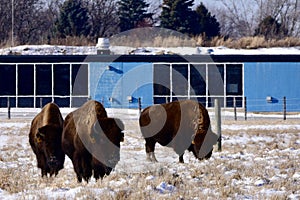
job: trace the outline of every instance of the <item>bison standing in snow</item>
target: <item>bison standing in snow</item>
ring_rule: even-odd
[[[211,157],[213,146],[217,141],[218,138],[216,134],[211,131],[210,124],[210,120],[207,109],[200,103],[190,100],[185,100],[183,101],[179,101],[147,107],[143,110],[139,119],[139,122],[142,134],[146,142],[145,146],[148,160],[153,161],[157,161],[155,157],[154,152],[156,142],[164,146],[172,147],[179,156],[179,162],[184,163],[183,156],[185,150],[192,151],[196,158],[201,159],[205,158],[207,159]]]
[[[48,175],[52,176],[53,174],[57,175],[59,170],[63,168],[64,161],[65,159],[65,155],[61,147],[61,141],[63,126],[63,119],[59,109],[57,105],[53,103],[49,103],[44,106],[40,113],[32,120],[29,136],[29,142],[33,151],[36,155],[38,168],[41,168],[42,177]]]
[[[76,110],[67,115],[65,119],[62,140],[62,146],[64,151],[72,161],[77,178],[80,183],[83,179],[88,182],[93,173],[96,180],[110,174],[110,173],[120,159],[120,142],[124,140],[124,135],[123,131],[124,127],[123,123],[118,119],[112,118],[108,118],[106,111],[102,104],[96,101],[90,100]]]

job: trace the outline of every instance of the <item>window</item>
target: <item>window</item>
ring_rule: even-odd
[[[88,65],[86,64],[73,64],[72,67],[72,103],[71,103],[73,107],[78,107],[85,103],[87,101],[88,95]]]
[[[34,65],[18,65],[18,77],[17,81],[18,85],[18,95],[22,97],[18,98],[18,102],[17,106],[20,107],[34,107],[34,99],[32,95],[34,94]]]
[[[15,95],[16,93],[16,66],[14,65],[1,65],[0,68],[0,95]]]
[[[70,93],[70,65],[68,64],[55,64],[54,67],[54,94],[57,95],[69,95]]]
[[[48,63],[29,63],[27,64],[0,64],[0,107],[7,107],[8,99],[11,107],[41,107],[50,102],[54,102],[61,107],[81,106],[85,102],[86,102],[89,96],[89,82],[88,78],[89,68],[89,64],[81,63],[56,64]]]
[[[227,107],[233,107],[234,105],[234,100],[235,102],[237,107],[242,107],[243,105],[243,98],[241,97],[243,94],[243,86],[242,82],[243,82],[242,76],[243,78],[242,65],[240,64],[227,64],[226,67],[226,95],[231,97],[227,97],[226,100]]]
[[[154,98],[154,103],[157,104],[165,103],[170,101],[170,92],[171,88],[170,81],[170,65],[166,64],[154,64],[153,86],[154,94],[156,95]]]
[[[36,94],[39,95],[51,95],[52,93],[52,72],[51,65],[36,65]]]
[[[188,78],[188,65],[186,64],[176,64],[172,65],[172,73],[171,77],[172,83],[172,91],[175,96],[187,96],[188,94],[188,89],[189,85]]]
[[[34,94],[34,66],[32,65],[18,65],[18,95],[30,95]]]
[[[205,96],[206,94],[206,65],[202,64],[193,64],[195,65],[191,65],[190,69],[191,77],[190,84],[191,82],[191,90],[192,94],[190,95],[200,95]]]
[[[209,63],[164,63],[162,64],[154,64],[154,103],[162,103],[184,99],[188,99],[188,98],[196,100],[204,105],[208,107],[213,107],[215,99],[218,99],[221,107],[232,107],[235,98],[237,106],[242,107],[243,105],[243,64]]]

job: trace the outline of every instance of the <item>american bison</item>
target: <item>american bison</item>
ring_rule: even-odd
[[[110,173],[120,159],[120,142],[124,140],[124,132],[123,134],[124,127],[123,123],[118,119],[114,118],[108,118],[106,111],[102,104],[94,100],[90,100],[76,110],[68,114],[65,119],[62,140],[62,148],[67,155],[72,161],[78,182],[82,182],[82,178],[88,182],[93,173],[96,180],[110,174]]]
[[[201,160],[201,159],[205,158],[207,159],[211,157],[213,146],[216,142],[218,138],[216,134],[211,131],[210,124],[210,120],[207,109],[200,103],[190,100],[184,100],[163,104],[154,105],[144,109],[141,114],[139,120],[141,131],[146,143],[145,147],[147,155],[147,160],[153,161],[157,161],[154,154],[155,146],[156,142],[164,146],[172,147],[179,156],[179,162],[184,163],[183,156],[185,150],[192,151],[195,157]]]
[[[36,155],[38,168],[41,168],[42,177],[48,175],[52,176],[53,174],[57,175],[59,170],[63,169],[65,155],[61,147],[61,142],[63,126],[63,119],[58,106],[53,103],[49,103],[44,106],[40,113],[36,115],[32,121],[29,136],[29,142],[33,151]]]

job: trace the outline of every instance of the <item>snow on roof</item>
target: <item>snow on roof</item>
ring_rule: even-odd
[[[285,47],[269,48],[247,49],[231,49],[223,46],[213,47],[172,47],[168,48],[158,47],[144,47],[136,48],[124,46],[110,46],[111,54],[122,55],[130,54],[139,55],[157,55],[168,54],[191,55],[211,54],[218,55],[300,55],[300,46],[296,47]],[[23,45],[21,46],[11,47],[0,49],[0,55],[93,55],[97,54],[97,46],[79,46],[47,45]]]

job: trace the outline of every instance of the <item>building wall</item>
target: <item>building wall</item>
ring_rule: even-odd
[[[153,70],[152,63],[136,62],[130,62],[126,63],[122,62],[106,63],[102,63],[99,62],[90,64],[90,90],[91,98],[103,103],[105,107],[126,108],[138,108],[138,98],[141,98],[142,106],[143,108],[153,104],[153,99],[152,101],[153,93]]]
[[[300,90],[299,86],[300,76],[300,63],[292,62],[276,62],[258,63],[252,62],[254,63],[244,63],[244,83],[245,95],[247,98],[247,109],[250,111],[283,111],[283,97],[285,96],[287,100],[287,111],[300,111]],[[271,97],[271,101],[267,101],[267,97]]]
[[[223,99],[224,107],[233,107],[234,97],[238,107],[244,106],[244,97],[247,97],[247,110],[252,111],[283,111],[283,97],[287,98],[287,111],[300,111],[300,92],[299,88],[300,72],[300,55],[211,55],[207,56],[193,55],[185,57],[173,55],[152,55],[148,56],[133,55],[115,56],[111,55],[105,56],[92,55],[88,56],[56,56],[0,56],[0,107],[6,107],[9,102],[11,107],[39,107],[51,101],[56,103],[61,107],[80,107],[89,97],[104,103],[105,107],[138,108],[138,98],[141,98],[142,108],[164,101],[194,97],[199,101],[204,102],[208,107],[212,106],[213,98]],[[195,90],[196,96],[184,90],[191,91],[188,87],[176,87],[185,85],[174,76],[177,72],[181,73],[188,84]],[[171,88],[169,94],[161,94],[154,83],[161,83],[161,80],[167,80],[162,82]],[[155,68],[155,66],[164,63],[171,71],[165,74]],[[221,73],[222,84],[216,84],[214,80],[215,75]],[[210,92],[217,86],[220,87],[224,94]],[[197,73],[201,75],[203,80],[197,79]],[[212,74],[210,69],[218,69]],[[197,87],[203,83],[206,87]],[[270,102],[265,99],[271,97]],[[155,102],[155,98],[162,98]]]

